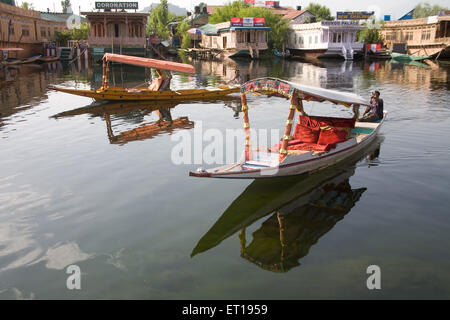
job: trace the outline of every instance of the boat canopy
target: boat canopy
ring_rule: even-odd
[[[329,101],[336,104],[340,104],[349,107],[352,105],[364,105],[369,106],[369,103],[361,97],[355,94],[342,92],[304,85],[275,78],[261,78],[257,79],[254,79],[245,83],[241,87],[241,93],[245,95],[249,93],[259,94],[276,95],[276,94],[281,95],[289,99],[296,93],[297,97],[302,100],[309,101],[317,101],[321,102],[325,101]]]
[[[259,78],[244,83],[241,87],[241,97],[245,136],[245,160],[250,159],[250,125],[246,95],[250,93],[258,95],[279,96],[284,97],[290,100],[289,112],[282,143],[280,150],[280,163],[286,157],[287,153],[288,142],[292,139],[291,133],[294,120],[294,116],[297,111],[306,116],[303,106],[303,101],[316,101],[321,102],[328,101],[337,104],[343,105],[347,107],[353,106],[354,119],[357,119],[359,114],[359,106],[364,105],[369,106],[369,103],[359,96],[351,93],[346,93],[299,84],[275,78]]]
[[[187,73],[193,73],[196,71],[192,65],[187,64],[168,61],[131,56],[109,53],[105,53],[102,59],[106,62],[118,62],[138,66],[152,68],[161,69],[171,71],[175,71]]]
[[[25,49],[21,48],[0,48],[0,51],[8,52],[11,51],[22,51]]]

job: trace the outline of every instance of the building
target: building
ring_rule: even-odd
[[[347,60],[351,60],[356,56],[362,55],[363,49],[363,43],[357,42],[357,31],[363,28],[358,21],[336,21],[324,21],[304,24],[300,23],[290,23],[291,32],[286,47],[292,55],[304,58],[339,58]]]
[[[55,33],[67,29],[67,19],[56,14],[52,13],[42,13],[37,11],[24,9],[2,3],[0,3],[0,47],[18,47],[24,49],[18,53],[18,58],[24,58],[43,53],[43,43],[56,40]]]
[[[395,51],[404,51],[398,53],[405,53],[416,56],[433,56],[443,58],[450,58],[450,16],[433,16],[425,18],[401,20],[399,21],[388,21],[382,26],[381,33],[385,40],[386,45]],[[402,50],[396,48],[404,48]]]
[[[209,24],[200,28],[202,31],[200,46],[203,48],[215,50],[219,52],[218,56],[225,57],[237,57],[241,56],[246,57],[259,58],[260,52],[267,49],[268,36],[267,31],[271,29],[265,26],[264,18],[241,18],[235,17],[230,21],[213,25]]]
[[[101,59],[105,53],[109,52],[139,56],[145,56],[146,50],[146,36],[145,32],[149,13],[128,12],[123,8],[119,11],[111,11],[121,2],[109,2],[110,6],[103,11],[93,12],[81,12],[86,17],[90,25],[90,33],[88,37],[88,41],[90,49],[90,55],[97,61]],[[135,7],[131,9],[137,9],[137,2]],[[102,1],[100,4],[104,4]]]

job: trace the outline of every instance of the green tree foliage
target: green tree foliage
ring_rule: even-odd
[[[183,20],[178,26],[177,28],[177,32],[181,37],[182,38],[181,47],[185,49],[190,47],[191,46],[191,42],[190,35],[185,32],[191,28],[191,26],[187,20]]]
[[[432,6],[427,2],[423,3],[421,3],[417,5],[414,9],[413,18],[425,18],[425,17],[437,15],[438,11],[443,10],[450,10],[446,7],[443,7],[438,5],[434,5]]]
[[[71,5],[70,0],[62,0],[61,3],[63,13],[68,13],[69,8],[71,8]]]
[[[68,41],[72,39],[72,31],[70,30],[64,30],[62,31],[56,31],[55,34],[55,38],[57,43],[61,46],[66,46]]]
[[[209,18],[210,23],[214,24],[222,22],[230,21],[232,17],[264,17],[266,26],[272,28],[269,32],[269,40],[268,45],[270,49],[276,48],[281,49],[287,38],[289,31],[288,20],[283,18],[279,15],[275,14],[267,8],[250,6],[240,1],[234,1],[234,2],[227,4],[223,7],[215,10],[213,14]]]
[[[22,9],[29,10],[34,10],[34,8],[33,3],[25,1],[23,3],[22,1],[21,7]]]
[[[323,6],[319,4],[314,3],[310,3],[306,9],[314,15],[316,19],[316,21],[327,20],[334,20],[334,17],[332,16],[329,8],[325,6]]]
[[[169,22],[176,17],[174,14],[170,14],[168,10],[168,4],[167,0],[161,0],[160,4],[151,10],[148,20],[147,27],[147,34],[155,34],[161,37],[163,40],[166,39],[170,36],[170,32],[168,26]]]
[[[64,30],[60,32],[59,31],[55,32],[55,34],[56,42],[63,46],[66,45],[68,40],[86,40],[88,39],[89,31],[89,24],[87,23],[82,23],[79,28],[74,28],[71,30]]]
[[[72,35],[71,39],[74,40],[86,40],[88,39],[89,31],[89,24],[87,23],[82,23],[79,28],[73,28],[72,31]]]
[[[375,20],[372,20],[368,23],[366,22],[362,24],[366,27],[362,30],[358,30],[357,34],[357,38],[359,42],[363,42],[369,44],[383,43],[384,39],[378,27],[374,27],[377,25],[381,27],[384,21],[380,21],[376,24]]]

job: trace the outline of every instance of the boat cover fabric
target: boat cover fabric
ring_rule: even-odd
[[[144,67],[174,71],[182,72],[187,73],[195,73],[195,70],[193,66],[188,64],[152,59],[140,57],[123,55],[110,53],[104,53],[103,60],[123,63],[133,65]]]
[[[369,102],[357,95],[352,93],[341,92],[333,90],[324,89],[319,87],[314,87],[292,82],[287,81],[276,78],[259,78],[248,81],[241,86],[241,94],[246,94],[251,93],[256,94],[260,93],[269,95],[275,92],[287,98],[291,98],[294,93],[296,93],[300,99],[308,101],[312,100],[321,102],[325,101],[329,101],[336,104],[341,104],[349,107],[352,105],[362,105],[369,106]]]

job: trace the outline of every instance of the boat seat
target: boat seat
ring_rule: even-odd
[[[361,128],[376,129],[378,127],[379,123],[375,122],[356,122],[355,124],[355,128]]]

